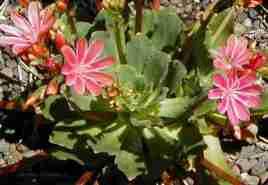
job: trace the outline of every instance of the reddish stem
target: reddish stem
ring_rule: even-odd
[[[78,180],[75,184],[76,185],[85,185],[89,183],[92,184],[93,182],[94,173],[92,172],[86,171]]]
[[[101,10],[103,6],[102,5],[102,1],[100,0],[96,0],[96,7],[99,12]]]
[[[160,0],[152,0],[152,9],[154,10],[158,10],[156,11],[160,10]]]
[[[136,0],[135,3],[136,14],[135,29],[135,33],[138,33],[142,31],[143,17],[143,6],[144,0]]]
[[[206,159],[201,159],[201,162],[200,160],[201,165],[208,169],[210,171],[214,173],[219,177],[227,181],[233,185],[244,185],[243,183],[238,180],[238,179],[233,176],[228,174],[223,170]]]

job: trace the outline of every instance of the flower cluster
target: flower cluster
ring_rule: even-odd
[[[214,100],[218,100],[218,111],[223,114],[226,113],[230,122],[234,127],[242,121],[250,121],[250,115],[249,108],[256,108],[260,106],[261,102],[260,96],[263,91],[263,88],[261,84],[257,83],[257,78],[256,73],[259,68],[263,66],[265,61],[265,57],[261,53],[253,54],[247,47],[248,43],[246,39],[232,35],[227,41],[226,45],[219,49],[214,59],[213,63],[215,68],[222,72],[214,75],[213,79],[213,83],[215,87],[209,91],[208,98]]]

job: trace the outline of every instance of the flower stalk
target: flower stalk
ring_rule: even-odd
[[[152,3],[152,9],[158,11],[160,10],[160,0],[153,0]]]
[[[136,14],[135,29],[135,33],[139,33],[142,32],[143,16],[143,6],[144,0],[136,0],[135,3]]]
[[[116,45],[118,51],[119,59],[121,64],[126,64],[127,62],[126,58],[125,57],[123,48],[122,39],[121,30],[119,21],[115,21],[114,30],[115,39]]]

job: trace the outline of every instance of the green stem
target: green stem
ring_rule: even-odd
[[[136,14],[135,29],[135,33],[137,33],[142,32],[143,16],[143,0],[136,0],[135,3]]]
[[[122,64],[126,64],[127,62],[126,58],[124,54],[123,48],[121,35],[120,26],[118,22],[116,22],[114,27],[114,31],[115,37],[116,45],[118,52],[121,65]]]

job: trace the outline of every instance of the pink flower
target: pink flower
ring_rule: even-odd
[[[248,43],[246,39],[244,38],[238,38],[233,35],[228,38],[226,45],[218,50],[217,54],[213,62],[215,68],[226,70],[229,70],[234,68],[238,69],[242,69],[243,65],[248,64],[251,56],[251,54],[247,47]]]
[[[247,7],[253,8],[257,6],[262,4],[263,2],[263,0],[246,0]]]
[[[244,75],[239,77],[235,71],[231,71],[224,75],[218,74],[214,75],[213,79],[213,83],[216,88],[209,90],[208,98],[214,100],[218,100],[218,111],[223,114],[227,112],[227,115],[232,125],[237,125],[241,121],[250,121],[250,115],[249,108],[256,108],[260,106],[261,102],[260,94],[261,94],[263,89],[262,86],[256,84],[256,76],[252,73]]]
[[[13,53],[17,55],[23,52],[27,49],[34,45],[35,43],[39,42],[42,36],[49,31],[49,30],[53,25],[55,20],[53,16],[51,11],[47,9],[41,10],[41,4],[35,1],[30,3],[27,11],[27,15],[24,17],[20,15],[15,11],[11,13],[11,19],[14,24],[14,26],[4,24],[0,24],[0,30],[6,34],[4,36],[0,36],[0,45],[4,47],[11,46]]]
[[[102,88],[106,86],[112,85],[113,79],[111,75],[106,73],[101,72],[101,70],[106,68],[110,66],[115,63],[114,59],[112,57],[100,58],[102,52],[104,47],[104,43],[98,40],[94,41],[88,46],[86,39],[81,39],[76,42],[76,51],[67,45],[63,46],[61,50],[63,54],[66,61],[62,69],[62,72],[65,76],[66,84],[73,87],[75,91],[79,94],[83,94],[86,90],[93,94],[97,96],[100,95]]]

